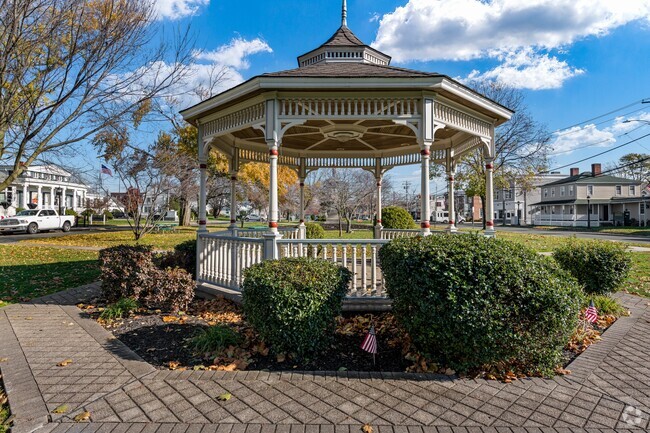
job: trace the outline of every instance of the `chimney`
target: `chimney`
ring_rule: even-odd
[[[596,176],[601,174],[601,164],[599,163],[595,163],[591,165],[592,176]]]
[[[570,176],[575,176],[579,175],[579,168],[570,168]]]

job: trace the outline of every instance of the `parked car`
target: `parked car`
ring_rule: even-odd
[[[75,222],[75,216],[60,216],[54,209],[31,209],[21,211],[13,217],[3,219],[0,223],[0,233],[5,234],[21,232],[25,232],[31,234],[35,234],[40,231],[57,230],[61,230],[68,233]]]
[[[445,223],[445,224],[449,222],[449,215],[448,211],[438,211],[431,217],[430,221],[432,222],[439,223]]]

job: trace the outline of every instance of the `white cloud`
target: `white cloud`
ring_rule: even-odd
[[[577,41],[590,37],[601,37],[621,26],[634,21],[645,21],[650,23],[650,0],[446,0],[409,0],[407,4],[382,17],[373,47],[390,54],[396,62],[449,60],[498,59],[502,64],[486,72],[475,71],[472,78],[501,79],[517,87],[540,89],[560,87],[565,80],[584,72],[549,54],[550,49],[565,55],[569,46]]]
[[[244,81],[242,71],[247,69],[250,65],[248,59],[252,55],[262,52],[272,52],[271,47],[265,42],[258,38],[249,41],[238,36],[227,44],[217,47],[214,51],[194,52],[194,63],[182,67],[183,73],[182,79],[167,89],[162,97],[173,98],[178,106],[185,108],[199,102],[202,97],[218,94]],[[178,65],[159,61],[149,65],[135,72],[132,76],[144,75],[134,83],[126,85],[122,84],[125,94],[136,95],[140,93],[138,89],[154,86],[163,77],[168,77]],[[127,74],[121,77],[114,77],[115,82],[128,83],[131,75]]]
[[[381,17],[379,13],[375,12],[374,12],[370,14],[369,22],[377,22],[379,21]]]
[[[152,0],[153,7],[157,15],[158,19],[170,19],[174,20],[189,16],[195,15],[201,8],[201,7],[209,5],[210,0]]]
[[[501,57],[502,64],[492,69],[482,73],[476,70],[472,71],[464,81],[477,80],[493,80],[501,82],[511,87],[535,90],[560,88],[565,80],[584,73],[584,70],[572,67],[565,62],[547,54],[541,54],[534,52],[532,48],[526,48],[519,51],[510,53]]]
[[[465,60],[484,57],[491,52],[499,53],[529,47],[550,49],[559,48],[589,36],[602,36],[614,29],[635,20],[650,20],[650,0],[494,0],[490,1],[480,0],[410,0],[407,4],[382,17],[376,39],[373,46],[390,54],[397,61]]]
[[[233,39],[229,44],[219,47],[215,50],[211,51],[202,51],[198,50],[193,53],[196,60],[203,60],[242,70],[250,67],[247,57],[251,55],[263,52],[272,53],[273,51],[269,45],[264,41],[258,38],[249,41],[239,37]]]
[[[607,147],[615,143],[618,137],[627,133],[643,125],[631,120],[641,120],[650,121],[650,113],[645,112],[638,114],[634,114],[628,117],[621,116],[616,118],[610,126],[600,129],[596,125],[591,124],[569,128],[555,133],[553,141],[551,145],[553,154],[568,154],[580,148],[593,147]],[[632,121],[627,122],[628,119]]]

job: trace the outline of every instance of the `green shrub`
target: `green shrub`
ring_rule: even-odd
[[[390,206],[382,209],[382,217],[381,219],[383,228],[396,229],[413,229],[418,227],[408,211],[400,207]]]
[[[592,299],[599,314],[606,315],[612,315],[616,317],[620,317],[627,314],[627,309],[617,300],[607,295],[597,295],[592,298],[586,298],[583,307],[587,307]]]
[[[191,274],[193,278],[196,278],[196,262],[197,258],[196,253],[196,239],[191,239],[178,244],[174,247],[174,251],[162,253],[158,259],[158,266],[163,269],[168,268],[173,268],[177,267],[183,269]]]
[[[100,250],[99,255],[99,262],[102,282],[101,287],[103,297],[111,304],[122,298],[131,298],[139,300],[150,291],[153,283],[152,278],[158,270],[153,261],[153,253],[151,247],[146,245],[129,246],[125,244]]]
[[[241,341],[239,334],[226,325],[215,325],[200,330],[198,334],[191,339],[190,344],[192,349],[197,353],[206,353],[219,352],[227,348],[232,345],[237,345]]]
[[[351,276],[349,271],[328,261],[308,258],[284,258],[280,260],[266,261],[246,269],[242,286],[243,308],[246,318],[275,353],[293,353],[299,358],[310,357],[327,347],[334,334],[335,319],[341,312],[342,301],[347,291]]]
[[[585,292],[589,294],[605,294],[616,291],[625,281],[630,271],[631,260],[623,244],[616,242],[590,241],[578,241],[571,239],[570,241],[556,249],[553,253],[553,257],[561,267],[573,275],[584,287]]]
[[[164,311],[170,311],[175,312],[179,310],[186,310],[194,297],[196,285],[191,275],[183,269],[177,268],[171,268],[164,270],[157,270],[152,276],[153,283],[149,291],[143,296],[143,304],[148,308],[160,309]]]
[[[111,304],[122,298],[131,298],[137,300],[140,305],[149,308],[158,308],[167,311],[174,311],[186,309],[194,296],[195,284],[190,274],[181,268],[161,269],[156,265],[151,247],[140,245],[134,246],[121,245],[100,250],[99,261],[102,284],[101,288],[103,297]]]
[[[104,210],[101,216],[105,216],[106,220],[112,220],[114,217],[113,213],[107,210]]]
[[[325,231],[321,224],[309,222],[305,224],[306,228],[306,235],[307,239],[325,239]]]
[[[78,215],[78,213],[72,209],[66,209],[65,211],[65,215],[68,216],[73,216],[77,217]]]
[[[116,302],[106,307],[106,309],[100,314],[100,318],[109,321],[121,318],[123,318],[138,308],[138,304],[136,300],[131,298],[121,298]]]
[[[529,372],[551,374],[561,357],[562,351],[576,325],[583,296],[578,283],[549,259],[540,256],[532,250],[515,243],[476,235],[445,235],[397,239],[380,249],[379,254],[388,294],[392,298],[395,317],[408,333],[418,351],[442,365],[461,371],[504,362],[515,362],[526,366]]]

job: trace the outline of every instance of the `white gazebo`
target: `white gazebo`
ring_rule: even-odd
[[[494,235],[492,174],[494,153],[494,129],[512,116],[512,111],[477,93],[445,75],[411,70],[390,66],[391,57],[361,42],[346,25],[346,4],[344,0],[341,26],[324,45],[298,57],[299,68],[257,76],[233,88],[182,111],[184,119],[198,127],[201,176],[199,209],[198,260],[197,281],[224,289],[238,291],[243,269],[262,260],[291,256],[318,256],[348,267],[354,275],[349,294],[350,298],[384,298],[382,273],[377,262],[377,250],[391,239],[403,236],[430,235],[429,170],[432,161],[446,166],[449,192],[453,197],[456,163],[463,155],[481,148],[486,158],[486,235]],[[278,228],[278,163],[296,169],[300,182],[302,203],[304,181],[308,173],[319,168],[361,168],[373,172],[377,181],[377,223],[374,240],[305,240],[304,206],[301,206],[300,225],[294,228]],[[270,164],[269,219],[267,231],[237,229],[234,218],[227,233],[208,233],[206,226],[206,165],[208,153],[214,147],[229,157],[232,188],[230,209],[236,209],[235,187],[240,164],[253,161]],[[381,227],[381,184],[384,173],[392,167],[419,163],[421,170],[421,230],[388,230]],[[450,200],[448,232],[456,232],[454,202]]]

